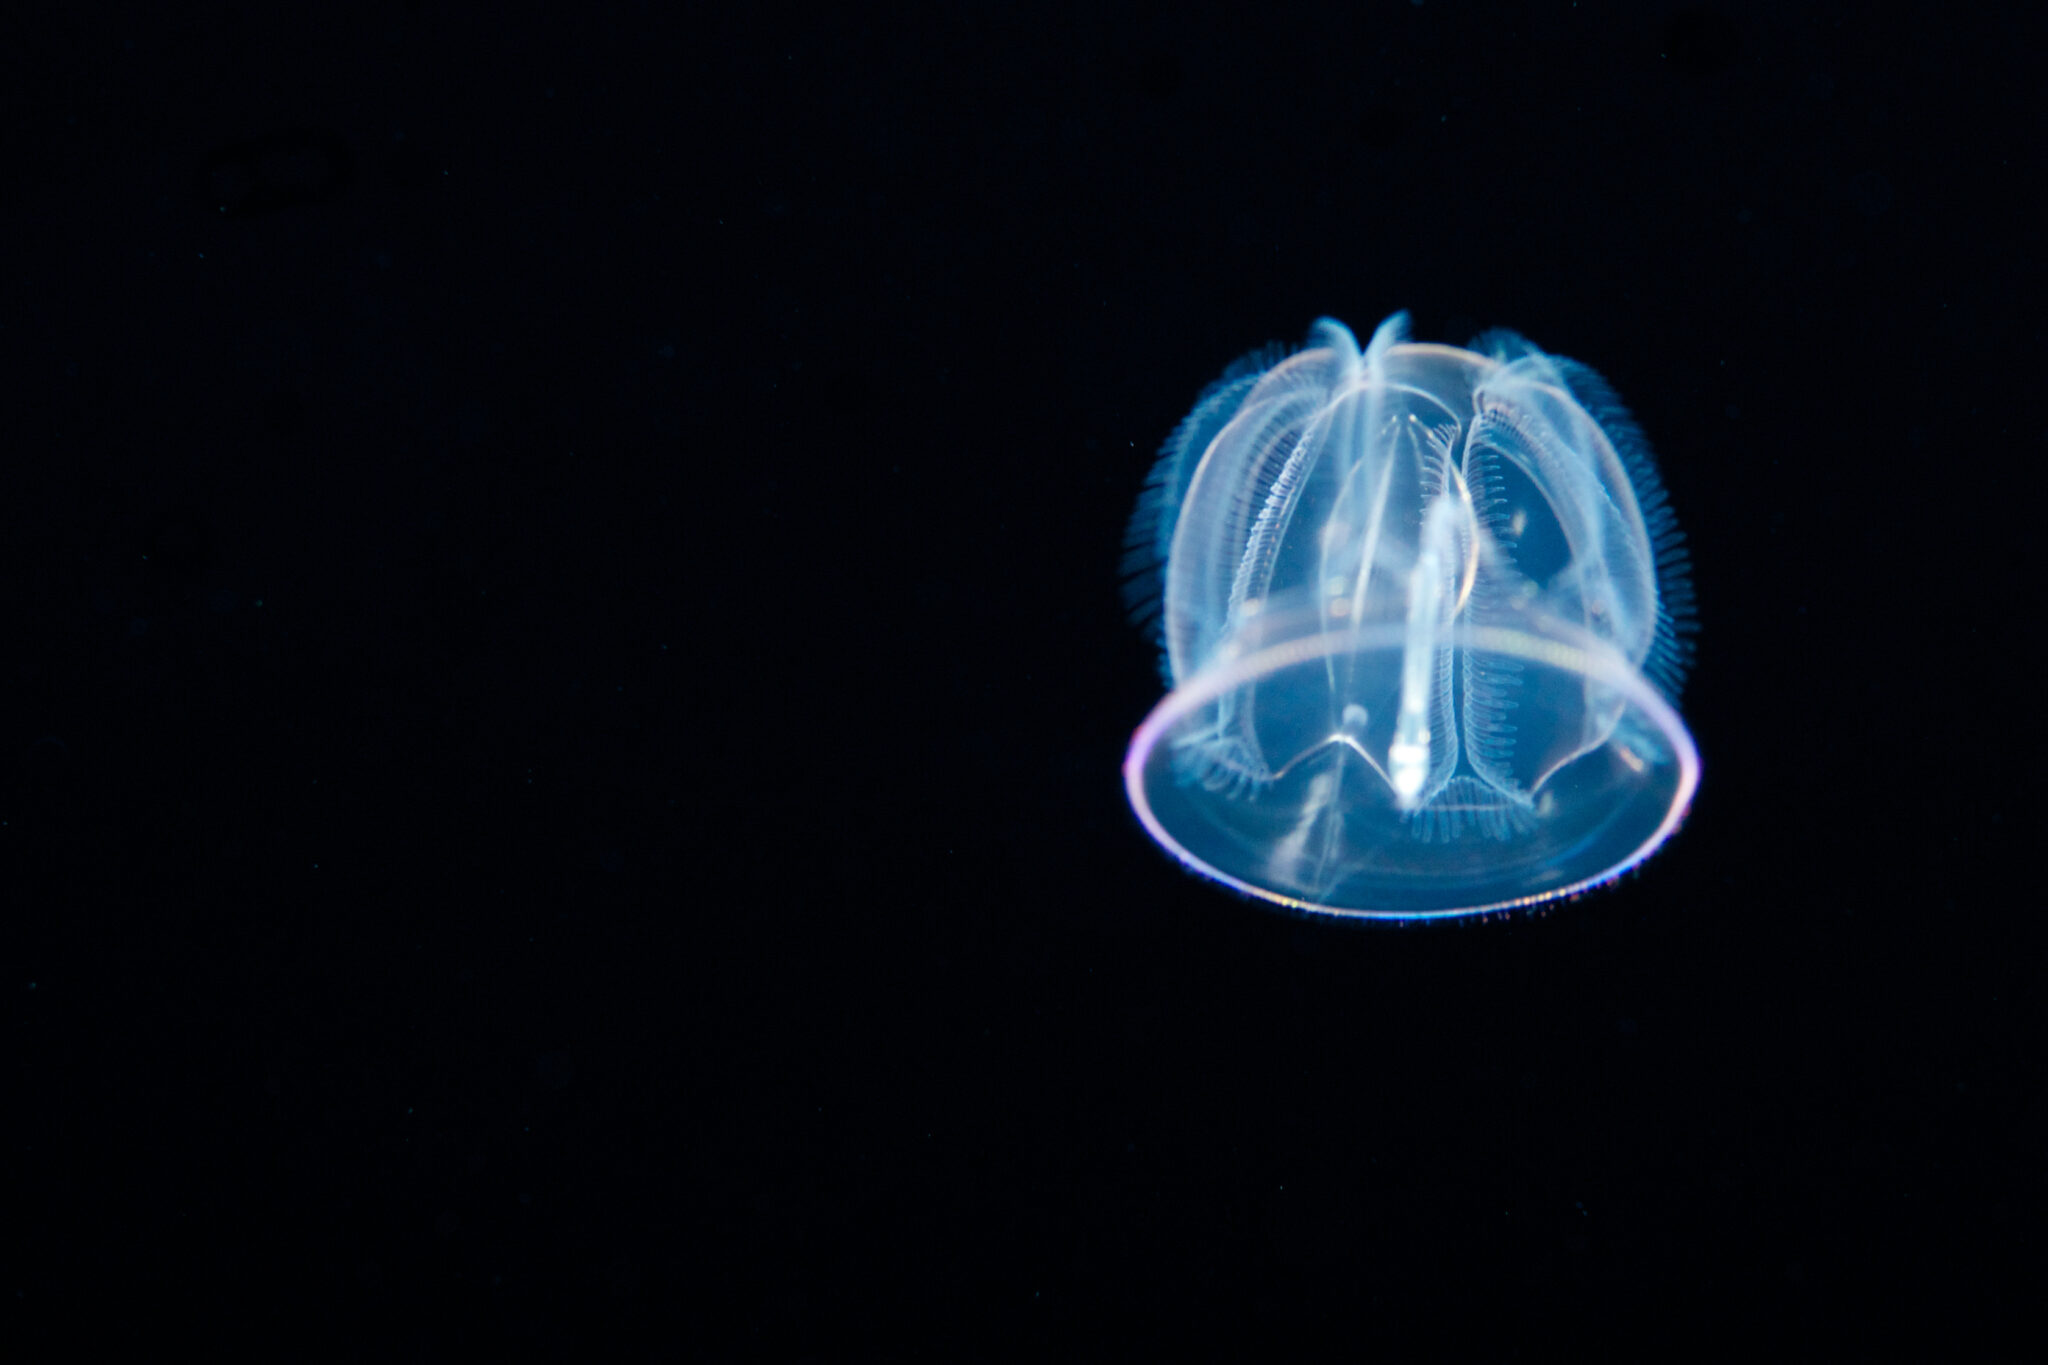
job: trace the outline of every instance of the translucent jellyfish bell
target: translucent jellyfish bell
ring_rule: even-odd
[[[1300,910],[1388,920],[1448,917],[1533,905],[1614,878],[1652,853],[1678,826],[1699,780],[1698,752],[1673,705],[1688,657],[1691,601],[1683,550],[1646,442],[1612,391],[1590,370],[1504,331],[1485,334],[1468,349],[1408,342],[1405,313],[1383,322],[1363,352],[1343,324],[1320,320],[1303,351],[1250,355],[1210,388],[1167,444],[1132,522],[1128,567],[1134,612],[1157,629],[1171,691],[1136,731],[1124,765],[1127,795],[1149,833],[1191,869],[1249,893]]]

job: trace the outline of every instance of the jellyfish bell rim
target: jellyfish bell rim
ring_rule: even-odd
[[[1289,623],[1302,624],[1305,613],[1275,613],[1248,634],[1275,641],[1246,648],[1243,636],[1225,645],[1220,658],[1168,692],[1136,728],[1122,768],[1127,801],[1150,837],[1189,870],[1248,896],[1298,912],[1359,922],[1392,923],[1438,922],[1524,910],[1581,894],[1620,877],[1653,855],[1683,823],[1700,783],[1701,764],[1696,744],[1677,710],[1618,650],[1583,631],[1559,621],[1542,619],[1533,629],[1464,624],[1453,628],[1452,647],[1493,652],[1590,678],[1615,689],[1650,721],[1670,745],[1679,770],[1671,799],[1655,829],[1624,857],[1592,874],[1537,893],[1432,909],[1381,909],[1325,903],[1256,883],[1212,865],[1169,831],[1147,794],[1147,763],[1174,726],[1226,693],[1316,659],[1364,651],[1401,649],[1405,631],[1399,623],[1381,622],[1334,630],[1312,629],[1289,635]]]

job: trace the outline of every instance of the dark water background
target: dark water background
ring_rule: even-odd
[[[1404,1325],[1592,1328],[1654,1305],[1671,1322],[1921,1320],[2037,1330],[2048,1122],[2042,1048],[2036,691],[2043,194],[2038,13],[1788,4],[1357,3],[1288,9],[1004,5],[811,12],[647,4],[480,7],[377,2],[348,8],[73,5],[15,22],[0,157],[6,495],[0,498],[0,989],[7,997],[5,1330],[48,1342],[332,1343],[369,1357],[847,1355],[866,1342],[961,1355],[1198,1331],[1211,1342],[1338,1326],[1367,1350]],[[1605,372],[1651,435],[1693,550],[1704,631],[1685,707],[1706,763],[1690,823],[1638,877],[1540,917],[1440,932],[1364,932],[1277,916],[1184,877],[1141,836],[1117,787],[1121,748],[1158,689],[1115,582],[1121,525],[1158,442],[1228,359],[1329,312],[1363,330],[1398,307],[1432,340],[1505,324]]]

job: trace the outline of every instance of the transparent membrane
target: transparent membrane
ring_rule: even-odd
[[[1680,717],[1616,649],[1559,622],[1532,615],[1513,625],[1450,625],[1428,652],[1510,667],[1548,735],[1515,765],[1516,782],[1487,781],[1455,764],[1425,802],[1413,781],[1413,724],[1403,726],[1403,680],[1413,692],[1415,635],[1405,620],[1326,632],[1318,610],[1270,608],[1245,621],[1214,665],[1168,695],[1137,730],[1124,765],[1128,799],[1151,835],[1189,868],[1252,895],[1299,910],[1375,919],[1427,919],[1509,910],[1577,892],[1615,877],[1649,856],[1678,827],[1699,779],[1698,754]],[[1271,765],[1252,781],[1216,751],[1248,744]]]
[[[1506,332],[1487,333],[1467,349],[1407,341],[1405,315],[1393,315],[1362,350],[1342,323],[1318,321],[1305,348],[1282,359],[1259,352],[1208,389],[1165,447],[1132,522],[1133,611],[1154,620],[1171,692],[1136,733],[1125,768],[1130,801],[1152,836],[1189,866],[1249,893],[1304,910],[1398,919],[1481,913],[1563,896],[1619,874],[1651,853],[1681,819],[1699,777],[1696,751],[1672,705],[1689,653],[1691,592],[1680,538],[1642,434],[1611,389],[1591,370]]]

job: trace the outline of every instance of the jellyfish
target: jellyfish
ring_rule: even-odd
[[[1461,348],[1410,341],[1406,314],[1393,315],[1362,349],[1344,324],[1318,320],[1302,350],[1255,352],[1224,371],[1165,444],[1131,522],[1125,567],[1128,604],[1159,645],[1168,692],[1136,730],[1124,762],[1125,791],[1144,830],[1190,870],[1296,912],[1409,922],[1511,911],[1582,892],[1638,866],[1678,828],[1700,780],[1697,750],[1675,706],[1692,650],[1693,602],[1686,552],[1646,440],[1614,392],[1592,369],[1498,330]]]

